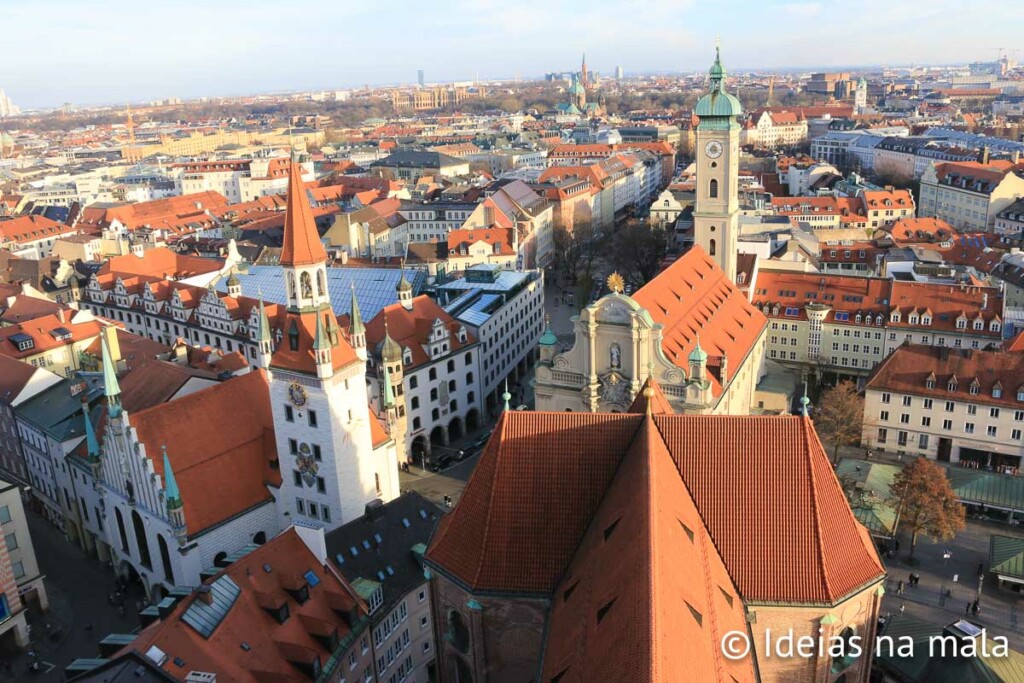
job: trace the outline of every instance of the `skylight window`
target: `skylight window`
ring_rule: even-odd
[[[319,578],[311,569],[304,574],[304,578],[305,578],[310,587],[316,587],[320,582]]]
[[[357,557],[359,554],[358,550],[356,546],[351,546],[350,548],[350,552],[352,556],[353,557]]]
[[[410,523],[408,519],[409,518],[402,518],[402,523],[403,527],[408,528],[410,527]]]

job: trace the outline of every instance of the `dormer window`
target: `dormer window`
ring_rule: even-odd
[[[901,314],[897,312],[895,312],[891,314],[890,322],[895,323],[900,323],[901,321]]]
[[[993,387],[992,392],[992,397],[995,398],[1001,398],[1002,394],[1002,390],[1001,388],[997,386],[998,387]]]
[[[921,319],[921,324],[927,326],[931,325],[932,320],[930,316],[923,316]]]
[[[412,354],[410,349],[406,348],[403,352],[403,365],[410,365],[412,361]]]
[[[926,381],[926,388],[931,389],[935,388],[935,380],[929,377]]]
[[[1017,397],[1016,397],[1018,401],[1024,402],[1024,388],[1020,388],[1017,393]]]
[[[914,325],[918,324],[918,316],[916,315],[909,315],[908,320],[909,324]]]
[[[969,393],[973,395],[977,395],[979,392],[979,387],[975,384],[976,385],[972,385],[969,389]]]
[[[982,320],[976,320],[973,324],[973,329],[979,331],[984,329],[984,324]]]
[[[947,385],[947,390],[950,392],[956,392],[958,387],[957,383],[954,381],[950,381]]]
[[[996,332],[1000,331],[1001,328],[1001,324],[997,321],[993,320],[990,324],[989,328],[991,332]]]
[[[956,328],[959,329],[966,329],[967,325],[967,320],[963,318],[961,318],[956,321]]]

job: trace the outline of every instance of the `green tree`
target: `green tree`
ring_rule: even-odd
[[[911,533],[909,560],[913,561],[917,539],[920,533],[935,540],[950,540],[965,527],[965,510],[957,498],[942,467],[923,457],[918,457],[895,476],[890,488],[894,498],[898,501],[895,527],[897,531],[902,527]]]
[[[823,392],[814,413],[814,425],[820,436],[831,444],[833,449],[833,461],[838,462],[839,451],[843,447],[853,445],[859,442],[862,429],[864,403],[853,382],[843,381]]]

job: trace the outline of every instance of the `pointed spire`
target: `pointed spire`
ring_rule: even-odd
[[[383,361],[383,394],[385,407],[391,407],[395,404],[394,393],[391,384],[390,378],[389,361]]]
[[[810,400],[807,394],[807,383],[805,380],[804,386],[804,390],[803,395],[800,399],[801,409],[801,414],[804,418],[809,416],[809,408]]]
[[[510,411],[510,403],[511,395],[508,390],[508,383],[506,378],[504,385],[505,388],[502,397],[504,403],[503,411]]]
[[[89,412],[89,405],[87,400],[83,400],[82,404],[82,408],[85,425],[86,440],[88,453],[88,458],[90,462],[98,462],[100,455],[100,446],[93,427]]]
[[[257,340],[258,343],[263,342],[268,342],[272,341],[269,322],[266,314],[264,301],[262,299],[262,294],[260,294],[259,309],[260,325]]]
[[[381,350],[381,356],[383,361],[389,361],[393,362],[401,360],[403,355],[403,349],[389,334],[387,319],[385,310],[384,317],[385,336]]]
[[[316,313],[316,323],[314,343],[313,347],[315,352],[329,351],[331,347],[330,337],[325,330],[322,314]]]
[[[169,510],[176,509],[182,507],[182,501],[179,489],[175,479],[169,458],[167,453],[166,444],[162,448],[164,474],[165,494],[165,498],[166,504]]]
[[[104,388],[104,393],[106,397],[108,409],[108,413],[111,418],[119,417],[122,411],[120,397],[121,392],[115,368],[112,360],[108,342],[105,333],[101,337],[102,361]]]
[[[281,266],[300,266],[326,262],[327,257],[317,229],[301,176],[301,166],[294,154],[289,167],[289,182],[287,191],[284,233],[280,262]]]
[[[365,330],[358,303],[356,292],[354,285],[354,281],[350,281],[351,293],[350,329],[350,335],[356,335],[363,334]]]

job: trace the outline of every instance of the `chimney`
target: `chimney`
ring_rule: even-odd
[[[60,308],[57,313],[58,317],[59,320],[62,324],[66,322],[65,310],[62,308]]]
[[[213,602],[212,589],[209,585],[201,585],[196,589],[197,599],[208,605],[212,605]]]
[[[979,156],[979,162],[986,165],[990,162],[990,152],[988,146],[982,146]]]
[[[727,356],[723,353],[720,360],[720,383],[724,386],[728,384],[728,377]]]
[[[988,306],[988,293],[983,293],[982,300],[982,304],[981,308],[982,310],[986,310]]]
[[[1020,150],[1015,150],[1011,152],[1011,162],[1016,165],[1020,162]]]
[[[347,265],[349,259],[349,255],[347,250],[341,250],[339,254],[339,260],[341,265]]]

